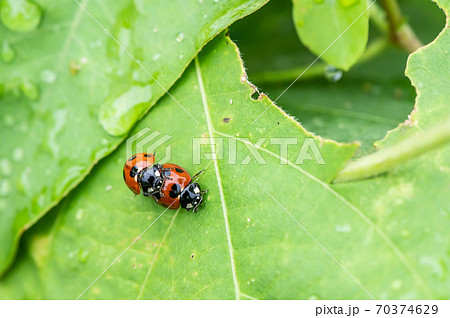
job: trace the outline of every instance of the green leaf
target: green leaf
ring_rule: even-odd
[[[357,61],[364,51],[368,38],[368,2],[365,0],[293,0],[293,16],[298,35],[303,43],[314,53],[322,58],[326,62],[344,70],[348,70]]]
[[[295,116],[308,130],[327,138],[334,139],[341,142],[351,142],[357,140],[363,145],[358,150],[357,156],[372,152],[374,142],[384,137],[386,132],[394,128],[407,117],[411,110],[414,97],[414,93],[408,83],[402,80],[388,81],[373,80],[369,78],[345,78],[337,83],[332,83],[322,80],[306,82],[291,87],[278,101],[288,113]],[[279,85],[266,85],[272,96],[279,96],[286,87]]]
[[[235,20],[247,15],[262,6],[267,0],[246,0],[203,2],[197,0],[164,2],[153,0],[110,2],[107,9],[102,1],[62,1],[39,0],[34,2],[2,0],[0,11],[0,57],[0,137],[2,141],[0,152],[0,211],[0,273],[4,272],[13,258],[20,235],[56,204],[87,175],[95,163],[116,148],[130,129],[164,93],[173,84],[204,44]],[[116,43],[106,32],[110,33],[120,44]]]
[[[134,197],[123,183],[121,169],[126,158],[125,145],[99,165],[88,178],[55,209],[56,220],[49,229],[47,235],[31,233],[27,240],[27,250],[37,266],[45,298],[76,298],[147,226],[156,221],[148,231],[84,294],[82,298],[246,298],[245,294],[260,298],[305,297],[307,291],[281,288],[288,281],[303,279],[305,267],[312,264],[303,260],[299,266],[290,266],[305,257],[315,264],[322,264],[348,286],[348,292],[358,295],[366,294],[289,218],[252,178],[274,193],[279,192],[278,184],[288,178],[289,186],[276,197],[281,201],[287,202],[287,208],[292,210],[297,200],[286,200],[298,192],[305,196],[304,207],[312,212],[325,208],[328,200],[342,208],[342,212],[332,218],[342,223],[347,219],[346,204],[330,190],[327,183],[352,155],[357,145],[344,145],[314,137],[314,144],[319,148],[326,165],[317,164],[314,160],[306,160],[301,166],[294,163],[305,139],[313,137],[277,108],[263,95],[256,101],[251,99],[253,88],[247,83],[237,49],[230,40],[222,36],[207,46],[170,92],[178,100],[190,100],[192,113],[198,119],[201,125],[192,124],[188,116],[181,117],[176,102],[166,97],[140,122],[135,133],[146,127],[172,135],[172,159],[192,173],[206,167],[206,171],[199,181],[202,187],[209,189],[206,201],[197,214],[170,210],[157,219],[164,209],[143,196]],[[210,161],[203,158],[201,164],[193,165],[191,147],[194,136],[208,141],[208,137],[224,138],[225,157],[221,160]],[[300,143],[289,148],[289,164],[280,164],[280,146],[270,143],[270,137],[291,137]],[[258,164],[254,158],[247,164],[241,164],[259,138],[267,138],[258,152],[268,164]],[[314,232],[324,225],[321,213],[312,213],[308,217],[308,224]],[[230,140],[237,144],[237,164],[230,166],[227,148]],[[252,114],[258,114],[268,107],[267,111],[252,128]],[[353,213],[354,222],[364,224],[360,217]],[[44,246],[48,254],[39,253],[38,245]],[[314,235],[324,236],[326,232],[320,231]],[[211,153],[207,145],[203,153]],[[271,270],[278,275],[268,275]]]
[[[439,36],[433,42],[410,55],[407,65],[406,72],[417,92],[416,104],[413,111],[407,120],[396,129],[389,133],[383,141],[378,144],[382,146],[390,145],[415,133],[421,131],[428,129],[444,121],[450,117],[449,103],[450,97],[450,92],[448,89],[449,80],[447,75],[450,70],[450,64],[445,52],[450,48],[450,33],[448,28],[449,23],[447,20],[447,25]],[[438,5],[446,12],[447,18],[449,15],[450,1],[437,1]]]
[[[333,188],[357,207],[366,209],[368,215],[374,223],[386,229],[386,234],[392,237],[398,249],[405,251],[405,256],[410,266],[416,268],[417,278],[428,286],[430,299],[449,299],[450,278],[448,272],[450,265],[450,250],[448,236],[450,225],[450,211],[447,195],[450,182],[450,145],[441,148],[409,161],[383,176],[357,182],[334,185]],[[450,31],[447,19],[447,25],[435,41],[410,55],[406,72],[416,89],[417,95],[415,108],[409,119],[390,132],[381,142],[377,143],[380,148],[395,147],[398,142],[416,134],[427,131],[450,118],[450,94],[448,89],[450,82],[448,75],[450,71],[450,61],[447,53],[450,49]],[[445,10],[447,17],[449,16],[450,2],[437,0],[438,5]],[[401,286],[406,282],[398,272],[398,277],[391,285]],[[414,297],[411,293],[408,298]]]

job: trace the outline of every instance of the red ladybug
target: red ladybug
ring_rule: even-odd
[[[158,164],[154,164],[155,160],[154,154],[142,153],[136,154],[126,161],[123,170],[123,176],[126,184],[134,194],[139,195],[142,188],[143,196],[150,196],[159,192],[164,182],[164,178],[162,174],[162,166]]]
[[[164,184],[159,193],[154,194],[153,197],[158,204],[168,207],[171,209],[178,209],[180,206],[188,211],[193,210],[193,213],[197,211],[198,207],[203,201],[202,195],[208,191],[201,191],[199,184],[194,182],[188,172],[178,165],[168,163],[162,165],[162,170],[165,178]],[[194,178],[200,175],[205,170],[202,170],[194,176]]]

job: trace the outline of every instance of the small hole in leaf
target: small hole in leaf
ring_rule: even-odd
[[[258,90],[255,89],[251,95],[252,96],[250,96],[252,100],[257,101],[259,97],[260,94],[259,94]]]

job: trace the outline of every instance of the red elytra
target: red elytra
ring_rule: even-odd
[[[155,158],[153,154],[143,153],[138,153],[129,158],[126,162],[123,168],[123,174],[124,180],[129,189],[135,194],[139,195],[141,191],[140,186],[138,182],[138,176],[140,172],[144,169],[153,165],[155,161]]]
[[[165,179],[165,183],[161,189],[160,194],[152,195],[157,203],[163,206],[168,207],[171,209],[178,209],[180,205],[180,195],[183,189],[191,183],[191,177],[187,171],[181,167],[175,164],[170,163],[162,164],[162,169]]]

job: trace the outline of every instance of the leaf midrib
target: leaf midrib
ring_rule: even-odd
[[[222,208],[229,250],[231,267],[234,285],[235,287],[235,295],[236,299],[240,299],[240,291],[237,277],[236,270],[233,245],[232,245],[230,229],[228,217],[228,210],[225,202],[225,198],[217,159],[217,156],[213,148],[214,143],[213,136],[214,129],[212,123],[211,117],[209,111],[209,106],[208,106],[206,93],[204,87],[200,64],[199,60],[197,55],[194,60],[195,62],[196,72],[203,104],[208,130],[210,140],[210,144],[212,152],[214,166],[215,170],[216,178],[218,185]]]

